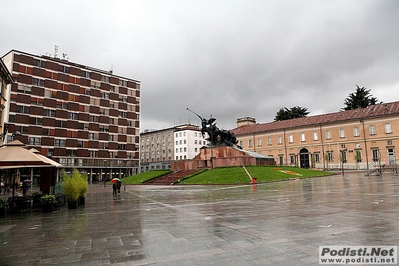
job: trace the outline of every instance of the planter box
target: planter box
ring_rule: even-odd
[[[77,209],[78,207],[78,200],[74,200],[76,201],[68,201],[68,209]]]
[[[0,208],[0,217],[5,217],[6,213],[6,208],[4,207],[5,208]]]
[[[85,204],[85,197],[80,197],[78,198],[79,204],[79,206],[84,206]]]
[[[56,210],[56,204],[52,203],[45,203],[47,204],[42,204],[42,211],[45,212],[52,212]]]

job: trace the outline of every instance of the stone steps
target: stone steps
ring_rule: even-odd
[[[193,170],[182,170],[176,171],[166,175],[150,180],[144,183],[144,184],[149,185],[172,185],[177,181],[183,178],[196,172],[197,172],[197,169]]]

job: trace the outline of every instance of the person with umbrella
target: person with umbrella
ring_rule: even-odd
[[[116,195],[118,191],[119,194],[120,193],[121,181],[119,178],[114,178],[110,181],[113,183],[113,195]]]

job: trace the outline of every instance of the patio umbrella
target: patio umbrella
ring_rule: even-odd
[[[44,162],[48,163],[53,166],[58,168],[62,168],[63,166],[64,165],[60,164],[57,162],[41,154],[40,153],[37,149],[33,148],[32,147],[29,151],[33,152],[35,156],[36,156]]]
[[[23,143],[17,140],[11,142],[1,146],[0,149],[0,169],[9,169],[27,167],[48,167],[53,166],[47,161],[37,156],[32,152],[25,148]]]
[[[112,183],[119,182],[123,182],[118,178],[114,178],[112,179],[111,180]]]

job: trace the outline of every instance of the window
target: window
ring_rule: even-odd
[[[32,78],[32,85],[42,87],[44,87],[44,80],[39,79],[35,78]]]
[[[104,99],[109,99],[109,94],[104,92],[101,92],[100,95],[101,98]]]
[[[127,81],[123,80],[119,80],[119,85],[122,86],[127,87]]]
[[[360,150],[356,150],[355,157],[356,162],[362,162],[362,155]]]
[[[100,88],[100,83],[92,80],[91,83],[91,87],[94,88]]]
[[[35,125],[42,125],[42,120],[43,120],[42,118],[34,117],[30,117],[30,124]]]
[[[326,130],[326,139],[331,139],[331,134],[330,130]]]
[[[295,164],[295,156],[296,155],[292,154],[290,156],[290,163],[291,165]]]
[[[59,66],[59,72],[68,73],[69,73],[69,67],[68,66],[60,65]]]
[[[44,109],[44,116],[53,117],[55,117],[55,110]]]
[[[54,142],[54,146],[59,147],[65,147],[66,145],[66,140],[64,139],[55,139]]]
[[[340,129],[339,132],[339,137],[341,138],[345,138],[345,130],[344,129]]]
[[[306,141],[305,134],[306,133],[301,133],[301,142],[305,142]]]
[[[109,82],[109,76],[102,76],[102,82],[110,83]]]
[[[29,137],[28,139],[29,145],[31,145],[40,146],[41,144],[41,138],[37,137]]]
[[[258,147],[261,147],[262,145],[262,139],[260,138],[256,141],[258,141]]]
[[[326,158],[328,162],[332,162],[334,160],[333,155],[333,151],[327,151],[326,156]]]
[[[74,120],[78,120],[79,116],[79,114],[77,113],[69,113],[69,119]]]
[[[84,71],[82,69],[81,76],[81,77],[88,78],[90,78],[90,72]]]
[[[370,135],[375,135],[376,133],[375,125],[370,125],[369,127],[369,131]]]
[[[372,158],[373,162],[378,162],[380,157],[380,153],[379,149],[373,149],[372,152]]]
[[[354,132],[354,136],[357,137],[361,136],[360,135],[360,132],[358,127],[354,127],[353,132]]]
[[[387,124],[385,124],[385,133],[387,134],[392,133],[391,124],[389,123]]]
[[[31,94],[31,88],[30,86],[20,85],[19,83],[18,88],[18,93]]]
[[[30,109],[29,106],[24,106],[18,105],[16,111],[18,113],[22,113],[29,114]]]
[[[282,140],[282,136],[278,136],[278,144],[282,144],[283,143]]]
[[[341,151],[341,161],[342,163],[346,163],[347,161],[347,152],[345,151]]]
[[[252,140],[248,140],[248,147],[252,147]]]
[[[289,143],[293,143],[294,142],[293,139],[293,135],[289,135]]]
[[[34,59],[34,66],[42,67],[45,68],[46,66],[46,62],[38,59]]]
[[[318,132],[314,131],[316,132],[313,132],[313,139],[314,141],[318,141]]]
[[[313,157],[314,155],[314,161],[316,162],[320,162],[320,153],[314,153]]]

